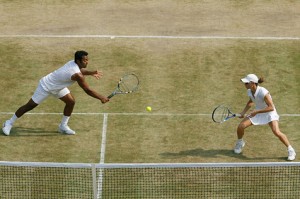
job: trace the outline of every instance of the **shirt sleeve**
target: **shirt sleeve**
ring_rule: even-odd
[[[77,73],[81,73],[81,72],[77,64],[73,61],[70,68],[69,78],[70,80],[72,76]]]
[[[268,90],[262,87],[261,88],[261,97],[263,98],[270,92]]]
[[[248,89],[247,92],[248,97],[253,101],[253,97],[250,89]]]

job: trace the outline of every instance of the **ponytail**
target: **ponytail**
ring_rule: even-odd
[[[259,77],[258,83],[260,84],[264,82],[264,78],[262,76],[260,79]]]

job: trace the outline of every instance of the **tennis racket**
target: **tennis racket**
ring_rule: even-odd
[[[229,108],[224,105],[220,105],[216,107],[213,111],[212,116],[212,120],[217,123],[222,123],[232,118],[239,117],[240,115],[241,114],[236,114],[231,112]]]
[[[108,97],[108,98],[112,98],[114,96],[118,94],[126,94],[134,92],[138,90],[139,84],[139,80],[136,74],[130,73],[132,74],[127,74],[122,77],[119,81],[116,88]]]

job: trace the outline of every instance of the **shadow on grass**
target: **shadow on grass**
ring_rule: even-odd
[[[64,135],[56,131],[46,131],[45,129],[41,128],[31,128],[15,127],[17,128],[12,128],[11,132],[9,136],[15,137],[28,136],[57,136]],[[5,136],[4,134],[1,135]]]
[[[196,148],[198,149],[194,149],[182,151],[178,152],[179,153],[169,152],[161,153],[160,155],[165,158],[179,158],[187,156],[201,157],[206,158],[220,158],[220,156],[225,156],[242,160],[257,160],[255,161],[271,159],[273,160],[275,159],[282,160],[286,160],[286,157],[259,157],[255,158],[251,157],[252,158],[247,157],[242,154],[236,154],[232,151],[234,150],[222,149],[215,149],[205,150],[201,148]]]

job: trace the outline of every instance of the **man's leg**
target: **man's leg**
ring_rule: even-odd
[[[59,132],[64,133],[71,135],[73,135],[75,134],[75,130],[74,132],[68,125],[68,122],[71,115],[73,111],[75,104],[75,100],[71,93],[69,93],[65,95],[62,97],[58,99],[62,100],[65,104],[64,110],[63,114],[65,115],[63,117],[60,125],[59,126]]]
[[[27,112],[32,110],[33,109],[38,106],[37,102],[36,104],[31,98],[27,103],[19,108],[15,113],[16,117],[19,118],[22,116]]]
[[[8,120],[3,124],[3,129],[2,127],[3,132],[5,135],[9,135],[12,127],[15,121],[22,116],[27,112],[33,109],[38,106],[37,102],[36,104],[31,98],[27,103],[19,108],[12,117],[12,118]]]
[[[69,93],[64,96],[59,99],[61,100],[65,103],[64,112],[64,116],[68,116],[70,117],[73,111],[75,104],[75,100],[71,93]]]
[[[5,135],[9,135],[10,133],[10,131],[15,121],[22,116],[27,112],[33,109],[43,102],[46,98],[50,95],[49,92],[45,91],[40,84],[39,84],[34,93],[31,99],[24,105],[19,108],[15,113],[10,120],[7,120],[3,125],[3,129],[2,127],[3,132]]]

